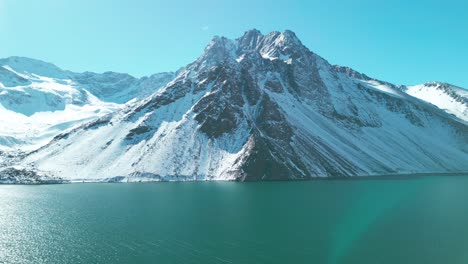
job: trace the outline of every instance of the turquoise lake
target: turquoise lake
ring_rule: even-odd
[[[260,183],[206,182],[103,184],[76,184],[29,186],[0,185],[0,263],[226,263],[351,263],[355,264],[398,263],[437,263],[468,264],[468,176],[433,176],[400,179],[360,180],[327,180],[300,182],[266,182]]]

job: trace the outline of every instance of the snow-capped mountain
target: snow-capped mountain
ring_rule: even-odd
[[[428,82],[423,84],[406,86],[404,85],[396,85],[371,78],[364,74],[359,73],[348,67],[344,67],[336,65],[335,67],[337,71],[347,74],[348,76],[361,81],[376,85],[382,90],[391,93],[400,93],[400,91],[427,102],[434,105],[450,114],[454,115],[459,118],[465,121],[468,121],[468,90],[452,85],[446,83],[436,82]]]
[[[403,87],[403,90],[410,95],[426,101],[444,110],[449,113],[454,115],[463,120],[468,122],[468,90],[448,84],[444,83],[436,82],[429,82],[424,84],[412,86],[407,86]]]
[[[0,151],[8,151],[17,150],[24,151],[33,150],[47,143],[56,135],[68,129],[93,120],[123,107],[116,103],[123,103],[134,98],[145,97],[167,83],[173,77],[171,73],[158,74],[140,79],[128,75],[108,72],[103,74],[89,73],[75,73],[63,70],[52,64],[33,59],[18,57],[12,57],[0,60]]]
[[[138,99],[144,99],[169,82],[174,79],[176,73],[168,72],[154,74],[148,77],[143,77],[139,79],[127,74],[111,72],[106,72],[101,74],[90,72],[86,72],[84,73],[75,73],[71,74],[73,81],[77,82],[81,86],[102,100],[121,104],[126,103],[131,100]]]
[[[334,66],[304,46],[292,31],[274,32],[264,35],[255,29],[234,40],[218,36],[213,39],[199,58],[178,72],[176,77],[163,88],[144,100],[130,103],[123,109],[58,136],[47,145],[27,156],[8,171],[9,177],[32,175],[36,178],[60,178],[65,181],[226,180],[280,180],[319,177],[448,172],[468,172],[468,126],[465,121],[411,95],[410,90],[371,78],[346,67]]]
[[[25,85],[31,83],[31,81],[38,81],[45,78],[67,81],[82,89],[86,90],[101,100],[107,102],[122,104],[134,99],[143,99],[150,95],[173,79],[176,73],[171,72],[157,73],[147,77],[137,78],[125,73],[109,72],[99,73],[89,72],[79,73],[63,70],[52,64],[38,60],[22,57],[8,57],[10,58],[0,59],[0,82],[6,87],[11,87]]]

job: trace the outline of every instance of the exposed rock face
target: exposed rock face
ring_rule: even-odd
[[[46,184],[61,183],[66,182],[59,178],[53,178],[46,176],[40,175],[34,170],[25,169],[25,168],[8,167],[0,170],[0,183],[5,184],[15,184],[19,183],[24,184]]]
[[[88,180],[96,181],[185,180],[280,180],[383,174],[468,171],[468,123],[405,93],[400,87],[373,79],[350,69],[332,65],[306,48],[292,31],[276,32],[264,35],[253,29],[237,40],[215,37],[198,59],[178,72],[177,76],[158,92],[141,101],[129,105],[121,111],[63,135],[23,160],[22,165],[31,166],[49,175],[73,181]]]

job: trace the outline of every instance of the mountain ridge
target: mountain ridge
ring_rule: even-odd
[[[348,68],[332,65],[305,47],[292,31],[272,32],[266,35],[254,30],[246,32],[242,37],[232,40],[222,37],[214,37],[200,57],[179,71],[176,77],[157,92],[143,100],[131,103],[121,110],[56,137],[53,141],[21,160],[18,164],[27,171],[31,170],[45,177],[61,178],[65,181],[144,181],[169,180],[282,180],[345,176],[467,171],[467,123],[461,119],[406,93],[402,87],[373,79]]]
[[[33,59],[22,57],[11,57],[0,60],[0,123],[0,149],[4,151],[29,151],[45,144],[56,135],[75,126],[95,119],[121,108],[123,104],[130,100],[136,100],[140,97],[145,97],[162,86],[173,77],[173,73],[162,73],[138,79],[129,75],[110,72],[99,74],[87,72],[83,73],[75,73],[61,69],[53,64]]]
[[[64,70],[52,63],[26,57],[14,56],[0,59],[0,75],[8,68],[18,77],[25,79],[33,78],[38,79],[34,76],[39,76],[61,80],[69,80],[81,85],[94,95],[104,101],[122,104],[127,102],[132,99],[137,98],[141,99],[148,96],[158,88],[170,80],[174,78],[175,72],[166,72],[156,73],[149,76],[145,76],[138,78],[126,73],[122,73],[111,71],[106,71],[102,73],[98,73],[89,71],[81,72],[76,72]],[[146,87],[151,85],[152,81],[157,83],[148,89]],[[134,96],[129,96],[128,93],[134,93]],[[6,85],[6,87],[11,86],[17,86],[14,84],[12,85]],[[6,81],[2,78],[2,85]]]

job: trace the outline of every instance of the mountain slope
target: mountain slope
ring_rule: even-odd
[[[394,85],[390,83],[371,78],[350,68],[334,65],[336,70],[356,80],[366,83],[383,92],[398,95],[405,93],[411,96],[427,102],[434,105],[448,113],[457,117],[464,121],[468,121],[468,90],[445,83],[435,82],[430,82],[418,85],[407,86],[403,85]]]
[[[468,122],[468,90],[463,89],[446,83],[431,82],[420,85],[410,86],[404,87],[404,91],[410,95],[418,98],[428,102],[454,115],[463,120]]]
[[[154,74],[148,77],[143,77],[139,79],[127,74],[111,72],[106,72],[101,74],[90,72],[86,72],[84,73],[75,73],[71,74],[72,79],[85,89],[104,101],[122,104],[134,99],[142,99],[147,97],[176,77],[175,74],[170,72]]]
[[[33,150],[48,143],[54,136],[70,128],[110,113],[120,108],[117,104],[103,102],[87,91],[78,87],[70,80],[57,78],[66,78],[58,68],[39,67],[36,71],[56,78],[27,73],[18,64],[0,66],[0,119],[0,150],[7,151],[17,150],[24,151]],[[37,67],[38,63],[33,65]]]
[[[11,87],[31,84],[31,81],[36,82],[48,79],[59,80],[63,83],[67,83],[88,91],[102,101],[122,104],[136,98],[139,99],[145,98],[153,93],[158,89],[162,87],[175,77],[175,73],[167,72],[154,74],[148,77],[137,78],[125,73],[108,72],[100,73],[89,72],[79,73],[63,70],[53,64],[33,59],[22,57],[11,57],[0,59],[0,82],[5,87]]]
[[[7,151],[17,150],[24,151],[33,150],[48,143],[54,136],[68,129],[93,120],[121,108],[117,103],[123,103],[139,97],[145,97],[163,86],[173,77],[173,73],[164,73],[138,79],[128,75],[109,72],[103,74],[89,73],[74,73],[63,70],[52,64],[37,60],[20,57],[12,57],[0,60],[0,150]]]
[[[177,76],[162,89],[145,100],[129,104],[122,110],[58,136],[51,143],[26,157],[21,163],[21,168],[49,177],[59,177],[67,181],[134,181],[157,180],[279,180],[323,177],[440,172],[468,172],[468,127],[466,123],[436,107],[411,96],[394,85],[369,78],[348,68],[330,65],[327,61],[307,49],[292,31],[276,32],[264,35],[253,29],[237,40],[215,37],[197,60],[178,72]]]

